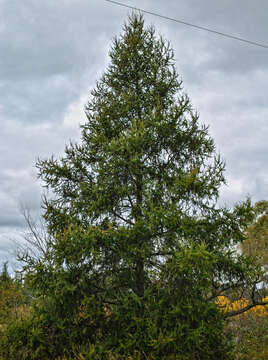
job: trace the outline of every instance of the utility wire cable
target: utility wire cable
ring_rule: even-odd
[[[212,29],[197,25],[177,19],[166,16],[153,12],[132,6],[116,1],[110,0],[104,0],[107,2],[120,6],[128,8],[134,10],[138,11],[158,17],[175,22],[192,27],[197,29],[202,30],[222,36],[228,38],[242,42],[252,45],[268,49],[268,45],[261,43],[260,43],[246,39],[236,36],[218,31]]]

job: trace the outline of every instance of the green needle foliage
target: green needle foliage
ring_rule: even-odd
[[[215,303],[217,296],[256,282],[258,271],[249,260],[236,254],[233,247],[243,241],[245,229],[253,214],[249,200],[231,210],[217,206],[220,185],[224,184],[224,163],[216,153],[214,141],[208,134],[208,128],[200,123],[187,95],[182,91],[182,83],[176,71],[173,51],[169,43],[156,36],[154,28],[145,28],[143,17],[133,14],[124,28],[122,35],[114,40],[110,53],[110,65],[95,87],[86,106],[87,121],[82,127],[81,143],[67,146],[63,159],[40,160],[37,165],[42,181],[54,195],[43,203],[50,240],[45,257],[32,261],[26,258],[28,277],[38,298],[32,325],[28,325],[28,338],[23,339],[25,345],[31,343],[35,359],[51,359],[60,356],[74,356],[80,352],[80,358],[95,359],[231,359],[230,343],[223,331],[224,316]]]

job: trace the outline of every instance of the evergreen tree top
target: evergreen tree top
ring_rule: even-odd
[[[71,145],[66,148],[66,156],[59,162],[54,159],[38,162],[40,175],[48,186],[58,195],[65,211],[79,212],[79,221],[85,221],[86,227],[89,221],[93,224],[106,217],[114,223],[134,224],[139,214],[147,218],[152,210],[172,208],[176,212],[176,216],[195,213],[202,214],[210,209],[209,205],[217,200],[219,188],[224,181],[224,163],[215,153],[215,145],[213,140],[208,134],[208,127],[200,125],[198,114],[194,112],[188,96],[182,90],[182,83],[175,69],[174,54],[170,44],[156,35],[153,27],[146,28],[142,16],[134,14],[129,19],[129,23],[125,24],[123,34],[114,40],[110,55],[111,60],[107,70],[98,82],[86,106],[87,121],[82,127],[82,145]],[[59,207],[54,202],[53,207]],[[56,223],[52,220],[54,229]]]

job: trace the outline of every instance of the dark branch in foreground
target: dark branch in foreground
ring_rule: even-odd
[[[264,306],[268,304],[268,301],[264,301],[266,302],[259,302],[253,303],[241,309],[229,312],[228,311],[225,315],[225,317],[231,317],[242,314],[243,313],[259,305],[262,306]]]

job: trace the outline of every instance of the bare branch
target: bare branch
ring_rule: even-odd
[[[126,219],[117,213],[116,212],[112,212],[112,214],[116,217],[117,217],[126,223],[130,225],[134,225],[135,224],[131,221]]]
[[[35,221],[32,217],[28,209],[21,205],[21,210],[20,210],[28,229],[27,232],[22,235],[24,239],[24,243],[22,244],[16,242],[17,248],[17,256],[18,260],[28,264],[33,264],[37,262],[41,259],[48,261],[49,259],[48,255],[53,241],[52,237],[50,236],[42,219]]]

